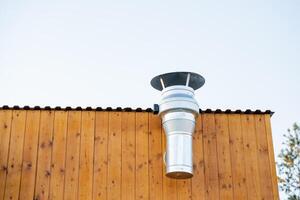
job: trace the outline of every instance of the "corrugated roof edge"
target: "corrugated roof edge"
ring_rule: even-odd
[[[154,112],[152,108],[148,108],[144,109],[140,108],[133,109],[129,107],[122,108],[120,107],[115,108],[109,107],[104,108],[100,107],[96,107],[96,108],[89,107],[83,108],[79,106],[77,107],[64,107],[64,108],[59,106],[53,107],[47,106],[43,107],[37,106],[32,107],[28,106],[21,107],[19,106],[11,106],[5,105],[1,107],[0,108],[0,109],[5,110],[11,109],[16,110],[67,110],[76,110],[97,111],[114,111],[135,112]],[[255,110],[255,111],[248,109],[244,111],[240,110],[229,110],[231,109],[224,110],[218,109],[214,110],[210,109],[199,109],[200,113],[217,113],[246,114],[270,114],[271,116],[275,113],[274,112],[270,110],[260,111],[262,110]]]
[[[254,110],[246,109],[245,111],[239,110],[241,109],[236,110],[232,110],[228,109],[224,110],[218,109],[215,110],[207,109],[204,110],[200,109],[200,113],[220,113],[237,114],[270,114],[271,116],[275,113],[273,111],[269,110],[262,111],[257,109],[258,110],[252,111]]]

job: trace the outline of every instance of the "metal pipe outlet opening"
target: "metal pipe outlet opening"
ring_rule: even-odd
[[[162,74],[155,77],[151,80],[151,86],[158,90],[162,91],[160,105],[155,105],[154,109],[162,119],[163,126],[166,136],[166,151],[164,156],[164,160],[166,167],[166,176],[173,178],[180,179],[191,178],[193,175],[193,157],[192,136],[194,132],[196,120],[199,113],[199,107],[197,102],[194,97],[194,91],[198,89],[204,85],[205,80],[201,75],[190,72],[174,72],[170,73]]]

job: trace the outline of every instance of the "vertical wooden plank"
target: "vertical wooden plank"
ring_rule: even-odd
[[[79,163],[80,146],[81,130],[81,111],[69,111],[68,118],[67,142],[66,163],[65,185],[64,188],[64,199],[67,200],[73,200],[77,199],[78,190],[78,185]]]
[[[88,199],[92,199],[93,193],[93,162],[94,142],[94,138],[95,116],[95,111],[86,111],[82,112],[82,123],[81,136],[80,155],[79,176],[78,195],[79,199],[83,199],[84,200]]]
[[[108,151],[108,166],[107,195],[107,199],[112,199],[112,200],[121,198],[121,143],[122,139],[121,130],[121,113],[119,112],[110,112],[109,115],[109,130]]]
[[[130,200],[135,198],[135,156],[136,158],[135,151],[135,113],[131,112],[122,112],[122,126],[122,160],[122,183],[121,187],[122,195],[121,193],[122,199],[126,199]]]
[[[217,139],[218,161],[219,181],[220,199],[233,199],[232,179],[231,162],[230,151],[229,136],[228,123],[228,119],[226,114],[215,114],[216,131]]]
[[[205,194],[206,199],[213,199],[211,200],[219,199],[219,188],[218,169],[217,144],[216,135],[214,114],[203,114],[203,146],[204,152],[205,174],[206,196]]]
[[[27,110],[26,126],[25,130],[24,147],[22,170],[21,184],[20,193],[20,199],[33,199],[34,193],[35,182],[36,168],[37,153],[38,145],[39,130],[40,120],[40,111],[36,111],[30,110],[28,112]]]
[[[53,129],[54,115],[54,111],[51,111],[45,110],[41,112],[40,126],[39,133],[39,145],[38,149],[37,168],[36,180],[35,189],[35,199],[41,200],[44,199],[48,199],[49,195],[49,182],[51,174],[51,164],[52,142],[53,144],[52,137]]]
[[[195,132],[193,136],[193,155],[194,163],[193,167],[194,173],[192,180],[192,199],[195,200],[204,200],[205,198],[205,186],[204,165],[203,144],[203,137],[202,114],[200,114],[197,119],[196,123]]]
[[[256,140],[255,129],[254,116],[249,114],[243,114],[241,115],[241,119],[242,135],[243,139],[245,163],[246,171],[246,179],[248,195],[248,199],[251,200],[261,199],[260,190],[260,186],[259,179],[264,177],[259,176],[257,156],[257,145]]]
[[[234,199],[247,199],[246,175],[245,170],[244,148],[242,135],[241,124],[240,115],[238,114],[228,114],[229,130],[230,139],[231,155],[231,160],[233,183]]]
[[[162,166],[163,161],[162,158],[162,153],[161,128],[161,120],[159,116],[153,114],[149,114],[149,167],[149,179],[150,199],[153,199],[158,200],[163,198],[162,192]]]
[[[271,173],[272,182],[272,186],[273,190],[274,199],[279,199],[278,185],[277,180],[276,168],[275,163],[274,151],[272,137],[272,133],[270,121],[270,116],[269,114],[265,114],[264,116],[265,122],[266,130],[268,145],[269,156]]]
[[[192,199],[191,183],[191,179],[186,179],[184,180],[179,180],[175,181],[177,182],[177,199],[181,200]]]
[[[94,157],[94,173],[93,188],[94,186],[93,193],[93,199],[101,200],[102,199],[107,199],[107,166],[108,162],[107,159],[108,137],[108,112],[99,111],[101,112],[96,112],[95,131],[95,136]]]
[[[255,115],[254,117],[255,121],[256,133],[257,142],[258,156],[258,166],[260,179],[261,195],[262,199],[274,199],[273,192],[272,181],[270,167],[269,154],[267,136],[265,123],[264,116],[262,115]]]
[[[66,111],[55,111],[54,129],[53,134],[53,145],[51,167],[50,191],[50,199],[63,199],[64,186],[65,170],[65,162],[66,148],[67,132],[67,128],[68,112]]]
[[[22,166],[23,149],[24,139],[25,126],[26,120],[26,111],[24,110],[14,110],[13,113],[12,122],[11,135],[9,153],[8,168],[8,172],[6,182],[5,195],[4,199],[9,199],[13,200],[19,198],[19,194]]]
[[[149,120],[148,116],[149,114],[145,112],[137,112],[136,115],[136,199],[149,199],[149,187],[148,166],[148,130],[149,126],[148,121]]]
[[[11,128],[12,114],[12,110],[0,110],[0,199],[3,199],[4,197],[5,185],[8,166],[8,159],[9,147]]]
[[[176,200],[178,195],[177,192],[177,183],[176,179],[173,179],[166,176],[166,167],[164,163],[162,167],[163,169],[162,175],[163,177],[163,199],[169,199]],[[162,154],[164,157],[166,150],[166,136],[163,127],[162,128]]]

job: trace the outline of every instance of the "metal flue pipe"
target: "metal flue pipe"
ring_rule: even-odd
[[[162,91],[160,104],[156,108],[160,117],[162,118],[162,122],[166,137],[166,151],[164,157],[166,168],[166,176],[173,178],[180,179],[191,178],[193,175],[193,157],[192,136],[194,132],[196,120],[199,113],[199,107],[197,102],[194,97],[194,91],[199,88],[202,87],[205,81],[201,75],[190,72],[173,72],[171,73],[162,74],[155,77],[151,80],[151,85],[156,89]]]

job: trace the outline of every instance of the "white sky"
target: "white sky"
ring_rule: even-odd
[[[158,74],[173,71],[193,71],[201,74],[207,79],[204,87],[197,91],[197,98],[202,109],[270,109],[276,112],[272,118],[273,135],[276,154],[279,153],[282,136],[293,123],[299,121],[300,101],[300,0],[246,1],[139,1],[135,0],[123,1],[69,1],[65,0],[44,2],[40,1],[26,1],[0,0],[0,105],[75,106],[148,107],[159,101],[159,92],[152,89],[149,83],[152,77]]]

